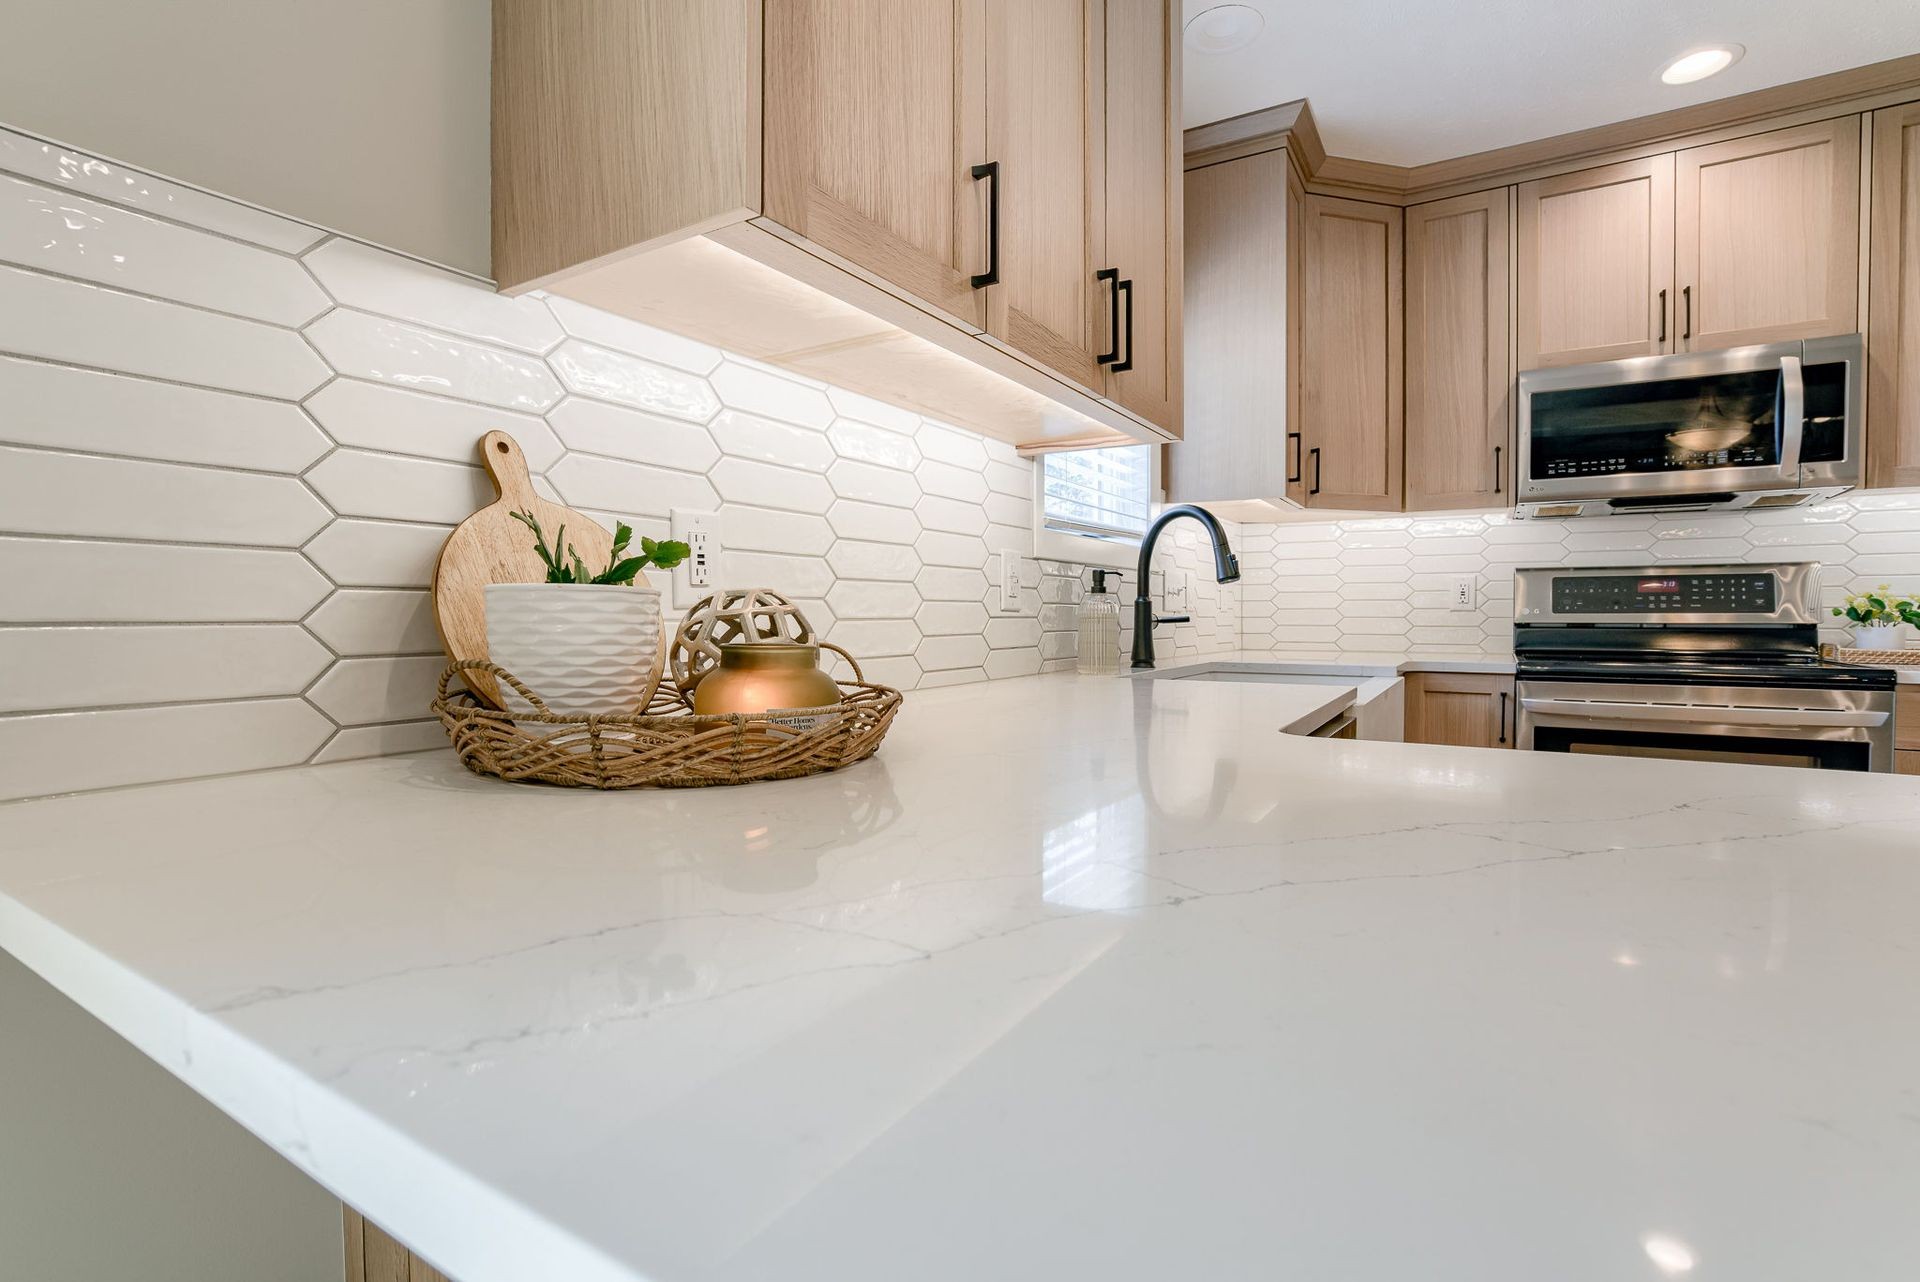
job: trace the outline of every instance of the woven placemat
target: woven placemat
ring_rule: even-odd
[[[1894,650],[1871,650],[1846,647],[1834,647],[1830,657],[1842,663],[1870,666],[1920,666],[1920,649]]]

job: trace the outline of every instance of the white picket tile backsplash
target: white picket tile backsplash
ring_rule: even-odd
[[[1406,652],[1502,651],[1511,646],[1513,570],[1522,566],[1673,564],[1713,561],[1806,560],[1821,562],[1826,605],[1836,604],[1850,588],[1889,582],[1898,591],[1920,593],[1920,491],[1858,491],[1812,508],[1767,510],[1749,515],[1630,516],[1561,521],[1519,521],[1501,514],[1245,526],[1242,565],[1258,587],[1245,592],[1242,634],[1248,648]],[[1478,608],[1462,612],[1449,609],[1453,579],[1471,576],[1477,588]],[[1844,622],[1828,617],[1822,639],[1844,642]]]
[[[1020,675],[1071,664],[1078,568],[1031,559],[1031,465],[1008,448],[897,407],[554,296],[504,297],[470,278],[0,130],[0,241],[0,716],[3,797],[431,747],[445,741],[424,710],[442,662],[426,590],[448,529],[492,494],[473,450],[485,430],[506,429],[521,442],[540,493],[660,536],[674,506],[719,511],[725,583],[770,585],[794,597],[825,636],[860,656],[870,677],[907,687]],[[1194,570],[1193,623],[1162,631],[1163,654],[1237,645],[1239,597],[1206,581],[1198,527],[1173,527],[1157,564]],[[1020,557],[1015,609],[1000,607],[1000,548]]]

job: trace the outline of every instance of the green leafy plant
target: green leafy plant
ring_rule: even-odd
[[[550,548],[537,518],[529,511],[514,511],[510,515],[531,529],[540,556],[546,567],[546,583],[564,584],[631,585],[639,572],[650,565],[663,569],[675,568],[692,551],[686,543],[672,540],[657,541],[643,536],[640,540],[641,552],[634,556],[626,556],[633,536],[632,528],[623,523],[618,524],[607,570],[592,575],[575,548],[564,541],[565,525],[559,526]]]
[[[1920,602],[1911,597],[1894,594],[1886,584],[1874,590],[1850,595],[1843,606],[1835,606],[1832,611],[1833,615],[1843,617],[1860,626],[1886,626],[1904,623],[1920,627]]]

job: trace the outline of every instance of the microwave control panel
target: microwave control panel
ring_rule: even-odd
[[[1776,579],[1768,573],[1734,573],[1651,575],[1559,575],[1552,579],[1552,609],[1555,614],[1589,615],[1667,613],[1683,614],[1772,615],[1777,608]]]

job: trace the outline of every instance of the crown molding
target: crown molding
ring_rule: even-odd
[[[1670,148],[1679,141],[1707,142],[1920,99],[1920,53],[1619,122],[1412,167],[1327,155],[1304,98],[1184,131],[1185,168],[1191,169],[1285,147],[1308,191],[1398,205],[1412,204],[1588,167]]]

